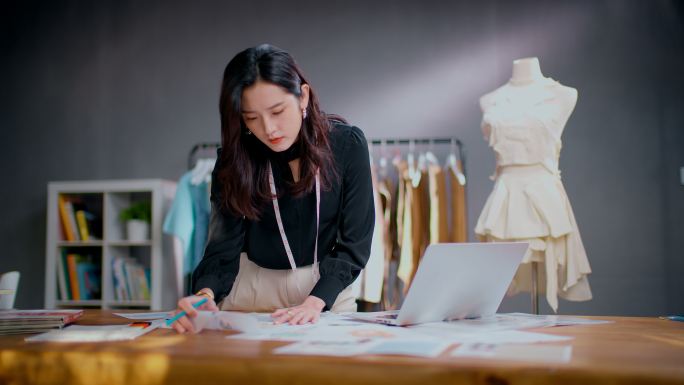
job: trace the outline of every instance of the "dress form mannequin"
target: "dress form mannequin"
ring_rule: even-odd
[[[510,82],[516,85],[522,85],[545,79],[541,71],[539,61],[535,56],[530,58],[526,58],[514,60],[512,76]]]
[[[586,277],[591,271],[572,210],[561,181],[558,166],[563,129],[577,102],[577,91],[543,75],[537,57],[514,60],[512,76],[508,83],[481,98],[480,103],[483,113],[482,129],[485,137],[495,152],[497,164],[495,173],[492,177],[495,181],[494,189],[487,201],[474,231],[482,241],[525,241],[531,244],[509,290],[510,295],[520,291],[535,291],[537,264],[544,266],[545,273],[539,277],[548,303],[555,312],[558,307],[558,296],[575,301],[591,300],[591,291]]]

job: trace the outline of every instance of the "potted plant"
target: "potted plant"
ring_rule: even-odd
[[[151,206],[150,202],[136,202],[120,212],[120,219],[124,224],[125,222],[127,239],[130,241],[145,241],[149,239],[151,216]]]

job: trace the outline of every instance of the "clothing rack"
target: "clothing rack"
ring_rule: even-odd
[[[443,144],[452,144],[458,149],[458,158],[461,162],[464,175],[466,175],[466,162],[465,153],[462,142],[456,138],[410,138],[398,139],[394,138],[380,139],[375,138],[369,142],[374,146],[389,145],[420,145]],[[538,263],[532,261],[532,290],[531,294],[532,312],[534,314],[539,314]]]
[[[462,141],[456,138],[441,137],[443,138],[377,138],[370,140],[370,144],[374,146],[391,145],[421,145],[444,144],[451,144],[457,149],[458,155],[458,159],[460,160],[464,175],[467,175],[466,170],[466,159],[464,147]]]
[[[373,139],[369,142],[374,146],[385,145],[419,145],[442,144],[451,144],[455,146],[458,152],[458,158],[461,162],[465,174],[466,167],[465,154],[462,141],[457,138],[412,138],[408,139],[402,138],[384,138],[380,139]],[[188,169],[191,169],[194,165],[198,153],[203,150],[214,149],[220,148],[221,144],[217,142],[201,142],[194,144],[188,155]]]
[[[188,158],[188,169],[192,169],[196,160],[195,158],[198,152],[202,150],[213,149],[215,150],[221,146],[221,144],[217,142],[201,142],[194,145],[189,153]]]

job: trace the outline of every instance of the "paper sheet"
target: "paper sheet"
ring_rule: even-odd
[[[245,333],[257,331],[259,330],[259,321],[254,315],[239,312],[227,311],[198,311],[198,316],[191,320],[196,331],[199,332],[204,329],[211,330],[225,330],[230,329],[239,331]]]
[[[352,341],[374,340],[393,341],[423,341],[428,343],[441,342],[448,345],[456,343],[517,344],[564,341],[571,340],[571,337],[520,331],[507,329],[515,327],[545,324],[549,324],[550,320],[526,319],[521,320],[508,317],[423,324],[409,327],[398,327],[351,320],[342,315],[325,313],[317,324],[297,325],[273,325],[270,315],[258,314],[254,315],[258,321],[258,328],[246,333],[233,335],[226,337],[233,339],[291,341],[338,342],[342,344]],[[312,348],[323,348],[328,345],[323,344]],[[302,345],[305,349],[309,345]]]
[[[401,328],[395,328],[378,325],[343,325],[333,326],[321,324],[319,325],[303,325],[299,326],[285,325],[262,326],[258,331],[228,336],[227,338],[237,339],[260,340],[291,341],[356,341],[368,339],[396,339],[400,338],[409,339],[433,339],[430,337],[420,336],[408,330]]]
[[[463,336],[461,339],[462,342],[469,343],[500,344],[527,344],[547,342],[571,341],[574,337],[566,336],[562,336],[540,333],[512,330],[507,330],[488,333],[476,333],[471,335]]]
[[[549,334],[514,330],[490,330],[486,327],[482,328],[463,328],[452,323],[431,323],[406,328],[417,334],[428,337],[437,338],[454,343],[480,343],[497,344],[551,342],[572,340],[573,337],[553,335]]]
[[[570,361],[572,354],[572,346],[568,345],[505,345],[472,343],[461,345],[450,354],[454,357],[470,357],[488,359],[536,362],[543,363],[566,363]]]
[[[258,321],[254,314],[247,314],[239,312],[219,311],[214,312],[210,311],[198,311],[198,316],[191,320],[197,332],[205,329],[210,330],[236,330],[244,332],[258,330]],[[164,320],[173,316],[173,311],[168,312],[153,312],[131,313],[113,313],[116,315],[125,318],[135,320]],[[165,322],[161,322],[160,327],[165,328],[171,328]]]
[[[437,357],[451,345],[451,342],[438,341],[404,340],[399,340],[395,341],[380,341],[377,345],[373,346],[364,353],[368,354],[395,355],[404,355],[428,357]]]
[[[313,355],[336,356],[354,356],[362,354],[373,346],[380,343],[377,341],[367,340],[363,341],[351,340],[346,341],[304,341],[296,342],[273,350],[274,354],[301,355]]]
[[[561,326],[584,325],[592,325],[613,323],[614,321],[590,319],[569,316],[557,315],[538,315],[523,313],[509,313],[500,315],[508,317],[511,319],[516,319],[521,321],[526,320],[536,320],[550,324],[549,326]]]
[[[273,350],[277,354],[307,355],[342,356],[354,356],[366,354],[375,355],[403,355],[429,357],[434,357],[438,356],[451,345],[443,342],[435,341],[403,340],[379,340],[367,339],[365,340],[329,341],[301,341]]]
[[[167,312],[153,312],[131,313],[113,313],[114,315],[128,319],[135,320],[147,320],[164,319],[170,317],[172,311]]]
[[[136,322],[124,325],[112,325],[94,326],[72,325],[60,330],[54,330],[24,339],[29,342],[95,342],[132,340],[142,335],[146,334],[160,326],[163,320],[157,320],[150,322]]]
[[[296,325],[285,324],[274,325],[270,315],[260,314],[255,316],[258,320],[258,329],[245,333],[228,336],[225,338],[238,339],[288,341],[317,341],[336,342],[357,341],[369,339],[388,339],[431,340],[435,338],[418,335],[405,328],[397,327],[390,327],[382,325],[350,320],[344,316],[332,313],[324,313],[316,324]]]

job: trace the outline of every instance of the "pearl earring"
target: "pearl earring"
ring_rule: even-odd
[[[306,119],[307,115],[307,113],[306,109],[303,109],[302,112],[303,119]]]

